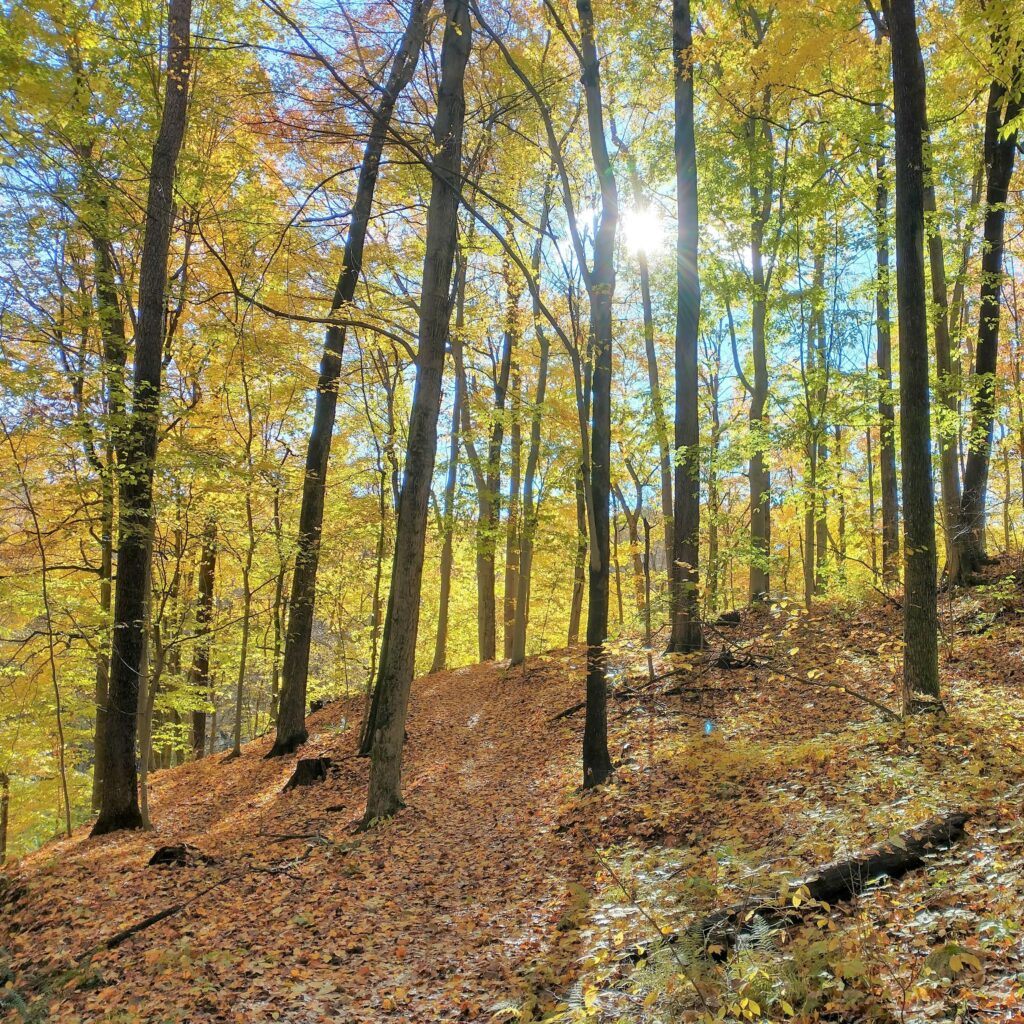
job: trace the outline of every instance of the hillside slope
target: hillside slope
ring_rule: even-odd
[[[943,677],[950,713],[905,724],[888,720],[871,701],[897,709],[898,616],[890,606],[745,614],[741,627],[714,631],[710,653],[656,669],[670,675],[650,685],[642,653],[624,647],[615,653],[618,692],[612,706],[612,754],[621,764],[614,783],[598,794],[578,794],[580,713],[555,718],[581,698],[581,652],[560,652],[514,672],[493,664],[428,676],[415,682],[407,748],[406,811],[366,835],[354,832],[364,802],[367,763],[353,756],[360,702],[336,702],[312,717],[306,755],[325,753],[337,767],[326,783],[282,794],[295,759],[262,760],[270,739],[252,742],[233,763],[217,757],[159,773],[152,780],[153,831],[89,839],[84,828],[14,866],[0,892],[0,972],[12,1020],[257,1022],[522,1020],[556,1009],[575,1020],[697,1020],[710,1008],[738,1018],[804,1019],[1014,1020],[1021,1004],[1024,835],[1020,765],[1024,756],[1024,605],[1012,580],[948,608]],[[755,893],[774,897],[783,881],[959,805],[974,813],[966,840],[934,866],[823,916],[759,960],[695,969],[627,970],[615,950]],[[147,867],[156,846],[185,841],[216,861],[190,867]],[[106,950],[105,940],[154,914],[184,904],[183,909]],[[792,967],[817,948],[813,986]],[[724,648],[746,666],[722,669],[713,663]]]

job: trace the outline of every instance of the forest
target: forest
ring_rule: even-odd
[[[1024,1022],[1024,155],[1024,0],[171,0],[0,0],[0,1020],[41,1022],[464,1021],[623,1024],[687,1021]]]

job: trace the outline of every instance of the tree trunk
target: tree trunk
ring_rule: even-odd
[[[278,561],[278,570],[273,601],[273,636],[272,673],[270,707],[270,721],[272,726],[276,726],[280,686],[281,656],[283,637],[283,623],[286,612],[285,603],[285,586],[287,571],[287,565],[284,553],[282,524],[280,507],[281,503],[281,488],[277,487],[274,494],[273,517],[273,528]]]
[[[145,613],[151,551],[153,504],[152,486],[158,439],[168,257],[173,213],[173,189],[176,165],[185,131],[190,73],[190,34],[191,0],[169,0],[167,82],[160,128],[152,151],[144,238],[140,263],[139,308],[135,350],[132,418],[122,436],[123,446],[117,568],[114,601],[114,623],[108,703],[101,759],[100,812],[93,829],[93,836],[143,825],[138,802],[135,741],[140,678],[145,659]]]
[[[539,350],[538,372],[535,396],[531,412],[530,437],[523,486],[523,521],[511,660],[513,666],[523,664],[526,655],[533,553],[537,524],[537,513],[535,499],[535,481],[540,459],[542,418],[546,393],[550,344],[540,321],[540,291],[533,296],[533,315]],[[546,186],[541,215],[541,230],[536,243],[532,259],[532,269],[535,279],[540,271],[544,235],[548,227],[550,208],[550,188]]]
[[[453,561],[454,503],[458,472],[459,446],[459,427],[463,397],[462,379],[457,375],[453,402],[448,465],[444,497],[444,507],[442,515],[443,540],[440,564],[440,581],[438,621],[434,656],[430,672],[442,671],[446,667],[447,653],[448,623]]]
[[[700,475],[698,401],[698,358],[700,291],[698,268],[698,216],[691,21],[689,0],[674,0],[672,19],[677,215],[676,282],[677,305],[675,347],[675,415],[674,520],[671,574],[671,636],[668,650],[675,652],[697,651],[703,644],[698,598]]]
[[[217,524],[211,516],[204,527],[197,585],[196,640],[192,665],[189,672],[189,687],[193,701],[206,703],[209,697],[210,675],[209,671],[210,637],[212,623],[216,565]],[[206,727],[206,712],[201,710],[192,710],[192,746],[194,759],[201,759],[204,754]]]
[[[465,115],[464,79],[471,43],[471,25],[466,0],[444,0],[446,21],[440,58],[440,79],[433,137],[436,151],[432,164],[432,187],[427,219],[415,389],[409,427],[404,483],[401,492],[392,579],[377,682],[378,704],[374,727],[365,823],[392,816],[401,806],[401,762],[409,694],[413,679],[429,496],[435,459],[445,348],[449,335],[449,294],[456,243],[461,186],[463,130]]]
[[[10,796],[10,779],[7,773],[0,769],[0,865],[5,864],[7,851]]]
[[[268,757],[291,753],[306,740],[306,692],[328,465],[335,418],[346,331],[344,325],[333,325],[327,329],[317,388],[315,412],[307,450],[295,564],[289,610],[276,737]],[[414,74],[426,29],[426,16],[433,0],[413,0],[406,27],[381,95],[380,103],[372,116],[353,205],[343,261],[332,304],[333,315],[343,315],[353,301],[361,271],[364,246],[382,152],[396,101]]]
[[[580,23],[582,78],[586,106],[591,154],[601,193],[601,214],[594,242],[593,266],[587,278],[590,303],[590,337],[594,355],[591,385],[590,484],[594,530],[591,539],[588,589],[586,711],[583,741],[583,786],[589,788],[602,784],[613,771],[607,743],[607,700],[606,687],[610,544],[609,535],[612,343],[613,339],[613,301],[615,285],[614,249],[618,214],[617,188],[605,138],[600,79],[600,66],[596,44],[593,9],[590,0],[577,0],[576,6]]]
[[[512,371],[510,415],[510,480],[506,535],[505,565],[503,605],[503,658],[510,660],[512,656],[521,554],[521,504],[522,464],[521,383],[518,365]]]
[[[588,546],[588,522],[585,493],[585,477],[582,467],[576,472],[575,483],[576,511],[577,515],[577,541],[575,557],[573,565],[573,585],[570,608],[567,643],[571,647],[578,643],[584,593],[586,581],[586,569]]]
[[[951,582],[964,583],[986,562],[985,524],[986,498],[995,414],[995,402],[1006,207],[1018,137],[1017,127],[1003,134],[1005,127],[1015,121],[1022,109],[1022,98],[1019,91],[1008,97],[1003,83],[996,81],[991,85],[986,116],[984,147],[987,178],[978,333],[975,355],[975,388],[970,439],[959,516],[955,533],[949,575]],[[1015,88],[1022,84],[1021,67],[1015,67],[1010,75]]]
[[[896,238],[900,368],[901,436],[904,528],[904,689],[908,705],[918,693],[937,700],[939,696],[937,625],[936,552],[931,454],[928,341],[927,332],[928,313],[924,266],[924,213],[923,138],[927,126],[925,72],[918,36],[914,0],[890,0],[887,8],[891,36],[896,130]]]

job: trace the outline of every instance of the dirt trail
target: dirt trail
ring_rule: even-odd
[[[46,999],[52,1021],[446,1021],[484,1019],[525,997],[537,966],[565,961],[571,939],[557,927],[571,898],[568,885],[587,874],[587,852],[557,823],[558,807],[575,783],[578,755],[574,724],[549,725],[549,718],[577,696],[563,672],[516,671],[490,665],[424,677],[414,686],[404,791],[408,807],[398,818],[365,836],[353,833],[365,799],[366,761],[347,757],[326,784],[281,794],[295,759],[263,760],[269,739],[248,744],[240,760],[224,763],[222,755],[155,775],[152,796],[154,831],[89,840],[85,829],[25,860],[14,881],[23,892],[0,926],[0,944],[11,956],[16,985],[63,968],[116,931],[223,881],[177,915],[100,954]],[[344,758],[354,749],[359,702],[336,702],[311,719],[311,740],[302,753]],[[145,866],[155,846],[184,840],[219,859],[214,866],[170,869]],[[286,839],[281,836],[312,833],[324,839]]]

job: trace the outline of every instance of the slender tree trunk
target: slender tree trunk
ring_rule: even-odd
[[[537,525],[537,515],[535,495],[535,483],[541,452],[541,427],[546,394],[550,345],[546,334],[540,322],[540,291],[533,296],[533,314],[539,349],[538,373],[535,396],[531,412],[529,445],[523,484],[523,522],[511,661],[512,666],[523,664],[526,656],[533,554]],[[544,234],[548,226],[550,207],[550,187],[545,189],[541,219],[541,231],[535,246],[532,261],[533,275],[537,277],[540,269]]]
[[[251,581],[252,567],[256,544],[256,537],[254,528],[251,492],[247,490],[246,499],[246,514],[248,539],[244,563],[242,569],[242,629],[236,685],[235,714],[233,744],[230,756],[237,757],[241,755],[243,700],[246,680],[251,623],[252,592]]]
[[[959,516],[955,532],[949,578],[953,583],[966,583],[987,560],[985,536],[986,498],[994,424],[1006,208],[1018,137],[1017,127],[1006,131],[1006,126],[1015,123],[1024,103],[1019,89],[1024,83],[1020,67],[1014,67],[1011,76],[1016,92],[1008,97],[1004,85],[996,80],[990,88],[986,119],[984,147],[987,176],[979,318],[975,356],[975,386],[970,439]]]
[[[942,520],[946,542],[946,563],[948,568],[955,557],[952,546],[961,499],[961,490],[957,448],[959,400],[959,379],[954,372],[949,322],[948,298],[943,241],[937,225],[934,221],[936,214],[935,184],[930,180],[925,185],[925,213],[932,218],[927,240],[931,284],[937,379],[936,393],[942,411],[938,425],[938,443],[940,455],[940,477],[942,501]]]
[[[8,843],[8,832],[10,797],[10,776],[0,769],[0,867],[6,862]]]
[[[577,523],[577,539],[576,552],[573,567],[573,585],[571,599],[567,644],[571,647],[578,643],[582,610],[586,581],[586,570],[588,547],[588,522],[585,493],[585,475],[581,466],[575,477],[575,488]]]
[[[719,529],[720,499],[718,479],[718,459],[721,431],[719,404],[720,372],[720,349],[716,345],[714,366],[710,378],[710,396],[712,428],[708,453],[708,541],[706,599],[706,609],[712,614],[717,611],[719,593],[721,588],[720,543]]]
[[[144,239],[140,263],[139,308],[135,348],[133,408],[131,420],[123,434],[121,494],[111,667],[100,792],[100,812],[93,829],[94,836],[143,825],[138,802],[135,742],[140,676],[145,660],[145,623],[153,515],[152,485],[158,438],[168,259],[173,213],[173,188],[177,161],[185,131],[190,72],[190,34],[191,0],[169,0],[167,84],[161,121],[151,160]]]
[[[377,682],[378,706],[372,732],[373,738],[365,823],[392,816],[401,806],[401,768],[406,716],[414,668],[429,497],[435,458],[445,349],[449,334],[449,294],[456,243],[461,183],[463,130],[465,115],[464,77],[471,44],[471,25],[466,0],[444,0],[446,21],[441,51],[431,195],[427,218],[415,391],[409,426],[404,482],[401,493],[391,587]]]
[[[918,694],[939,698],[935,522],[931,456],[928,341],[927,332],[928,314],[924,266],[924,213],[923,138],[927,126],[925,72],[918,36],[914,0],[889,0],[887,10],[891,36],[896,128],[896,237],[900,370],[901,432],[904,526],[904,689],[909,707]]]
[[[698,219],[696,146],[695,142],[691,19],[689,0],[673,0],[672,33],[675,125],[675,154],[677,205],[675,383],[674,547],[672,552],[671,633],[669,650],[675,652],[693,651],[703,646],[698,590],[700,479],[698,400],[698,359],[700,292],[698,268]]]
[[[591,538],[588,592],[586,708],[583,742],[583,784],[586,789],[602,784],[613,771],[607,743],[607,701],[606,684],[610,546],[609,533],[613,303],[615,284],[614,248],[618,215],[617,188],[606,142],[601,94],[600,65],[596,44],[593,9],[590,0],[577,0],[576,6],[580,23],[582,72],[591,154],[601,193],[601,213],[594,243],[593,267],[589,274],[590,334],[594,357],[591,386],[590,483],[594,530]]]
[[[462,379],[456,374],[455,394],[453,402],[448,465],[444,495],[443,524],[443,540],[440,564],[440,580],[438,622],[434,656],[430,672],[439,672],[446,668],[447,656],[448,623],[453,563],[454,503],[458,472],[459,446],[459,427],[463,397]]]
[[[895,410],[893,401],[891,320],[890,311],[890,271],[888,221],[888,195],[884,156],[879,156],[876,162],[876,321],[877,349],[876,362],[879,381],[879,397],[878,404],[880,421],[879,436],[880,495],[882,519],[882,579],[891,586],[897,582],[899,562],[899,520],[896,454]]]
[[[522,463],[521,380],[517,365],[512,371],[510,414],[510,481],[506,533],[505,567],[503,605],[503,657],[511,661],[514,645],[514,634],[522,542],[521,505]]]
[[[280,507],[281,503],[281,488],[277,487],[274,494],[273,515],[273,526],[278,562],[278,570],[273,601],[273,635],[272,676],[270,702],[270,724],[276,726],[280,686],[281,658],[283,635],[283,623],[286,612],[285,605],[285,587],[287,568],[283,542],[283,530]]]
[[[204,527],[197,584],[196,639],[192,665],[189,672],[189,688],[194,702],[208,702],[210,682],[210,634],[212,624],[216,566],[217,524],[211,516]],[[206,713],[202,710],[192,710],[192,746],[194,759],[201,759],[204,755],[206,728]]]
[[[295,564],[293,573],[276,738],[268,757],[289,754],[306,741],[306,692],[327,476],[346,333],[344,325],[333,325],[327,330],[320,370],[313,421],[307,451]],[[342,316],[353,301],[361,271],[364,246],[383,149],[396,102],[414,74],[422,46],[431,0],[413,0],[406,28],[381,95],[380,103],[372,115],[353,206],[343,261],[332,304],[333,314]]]
[[[99,598],[99,606],[105,632],[100,642],[96,657],[95,686],[96,715],[94,737],[94,769],[92,791],[92,807],[95,812],[99,810],[103,769],[101,759],[105,750],[104,730],[106,721],[110,666],[109,634],[107,630],[112,609],[114,498],[113,460],[108,452],[107,470],[101,482],[101,518]]]

